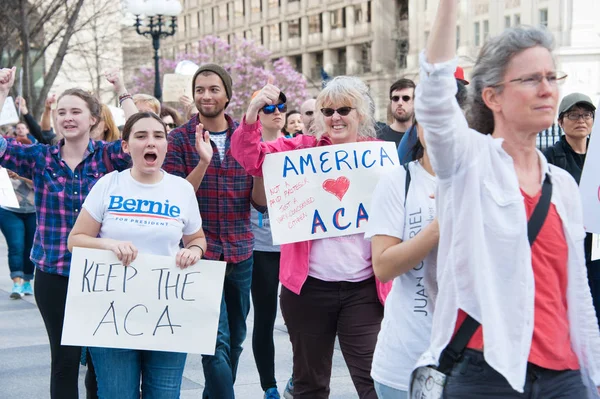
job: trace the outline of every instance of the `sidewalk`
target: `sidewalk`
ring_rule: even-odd
[[[9,295],[12,288],[7,262],[7,251],[4,237],[0,234],[0,395],[0,399],[41,399],[49,397],[50,354],[48,340],[44,326],[33,297],[26,297],[22,300],[10,300]],[[251,349],[251,337],[253,325],[253,314],[251,310],[248,320],[248,335],[240,361],[235,389],[237,399],[261,399],[263,396]],[[282,318],[278,314],[274,336],[276,348],[276,375],[280,391],[282,391],[292,371],[292,354],[289,339]],[[358,398],[338,346],[334,353],[330,399],[348,399]],[[200,355],[189,355],[184,373],[181,395],[182,399],[201,399],[204,380]],[[80,398],[85,398],[85,389],[83,381],[85,369],[83,366],[80,370]]]

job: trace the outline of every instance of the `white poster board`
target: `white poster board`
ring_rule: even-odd
[[[5,168],[0,167],[0,205],[3,206],[15,208],[20,208],[19,203],[17,198],[11,181]]]
[[[203,260],[183,271],[175,266],[175,257],[140,254],[130,266],[124,267],[111,251],[75,248],[72,257],[62,339],[62,345],[153,350],[214,355],[226,262]]]
[[[266,156],[262,168],[267,199],[270,223],[274,244],[283,244],[323,238],[344,236],[365,232],[368,219],[372,194],[382,174],[399,165],[397,150],[393,142],[372,141],[348,144],[327,146],[270,154]]]
[[[6,98],[6,99],[0,113],[0,126],[10,124],[15,124],[19,122],[19,117],[13,98],[10,96]]]
[[[600,233],[600,140],[600,123],[594,123],[588,147],[579,187],[582,201],[584,226],[587,232],[592,233]]]
[[[181,96],[186,95],[189,97],[193,97],[192,82],[193,76],[176,74],[165,74],[163,78],[163,101],[168,102],[178,102]]]

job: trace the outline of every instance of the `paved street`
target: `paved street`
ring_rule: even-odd
[[[0,399],[40,399],[49,397],[50,352],[44,326],[33,297],[27,297],[23,300],[10,300],[9,295],[12,285],[9,275],[4,237],[0,235],[0,394]],[[263,397],[251,349],[251,335],[253,323],[253,315],[251,311],[248,321],[248,335],[244,351],[241,358],[236,385],[236,398],[245,399],[259,399]],[[276,323],[275,337],[276,349],[276,375],[281,392],[290,374],[292,365],[291,347],[282,318],[278,316]],[[331,394],[332,399],[348,399],[357,397],[339,348],[336,347],[333,364]],[[181,395],[182,399],[200,398],[204,382],[200,355],[189,355],[187,361]],[[83,379],[86,369],[82,367],[80,371],[80,397],[85,398]]]

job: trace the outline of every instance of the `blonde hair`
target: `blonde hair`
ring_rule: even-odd
[[[161,110],[161,105],[157,98],[153,96],[146,94],[136,94],[132,96],[134,97],[133,98],[134,103],[137,107],[138,103],[143,103],[147,105],[152,109],[155,114],[159,115]]]
[[[369,88],[362,80],[356,77],[346,76],[338,76],[331,80],[319,94],[316,99],[314,124],[311,128],[311,133],[320,138],[326,130],[325,118],[319,109],[333,106],[349,106],[354,108],[359,118],[358,133],[358,137],[376,137],[374,113],[375,109],[373,100],[369,93]]]
[[[119,140],[121,135],[119,130],[113,118],[112,113],[107,105],[103,104],[101,106],[101,120],[104,121],[105,126],[104,127],[104,131],[102,134],[102,140],[109,142]]]

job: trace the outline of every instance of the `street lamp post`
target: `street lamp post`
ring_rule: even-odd
[[[162,97],[162,93],[160,81],[159,60],[160,39],[174,35],[177,27],[177,16],[181,11],[181,5],[178,0],[129,0],[128,10],[135,15],[136,20],[134,25],[138,34],[151,37],[154,51],[155,80],[154,85],[154,97],[161,101]],[[147,21],[144,23],[145,16]],[[146,29],[143,30],[144,25]]]

